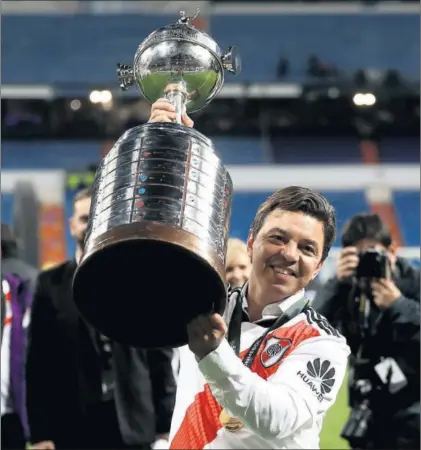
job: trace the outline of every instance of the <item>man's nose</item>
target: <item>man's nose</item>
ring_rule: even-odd
[[[286,260],[291,263],[294,263],[298,261],[299,257],[299,253],[297,245],[293,242],[290,241],[284,245],[280,251],[280,252],[284,258]]]

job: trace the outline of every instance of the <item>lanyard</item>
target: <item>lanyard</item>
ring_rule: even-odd
[[[289,307],[280,317],[276,319],[274,323],[252,344],[244,358],[243,363],[246,367],[250,368],[256,356],[261,345],[269,333],[270,333],[280,327],[299,314],[308,306],[309,301],[304,297]],[[236,302],[229,326],[228,333],[228,341],[236,354],[238,356],[240,352],[240,346],[241,326],[243,314],[243,309],[242,307],[244,295],[247,287],[247,283],[243,288],[234,290],[231,294],[232,297],[236,292]]]

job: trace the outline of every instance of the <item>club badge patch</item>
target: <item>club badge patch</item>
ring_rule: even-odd
[[[263,367],[268,368],[274,365],[279,362],[289,348],[291,347],[292,343],[291,339],[285,338],[270,337],[266,342],[265,347],[261,354],[260,359]]]

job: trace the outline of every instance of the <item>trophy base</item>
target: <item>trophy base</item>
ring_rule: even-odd
[[[225,268],[214,250],[206,245],[196,236],[184,230],[154,222],[143,221],[119,226],[98,236],[76,271],[73,286],[74,301],[83,317],[98,331],[112,340],[135,347],[148,348],[168,346],[178,347],[188,343],[186,325],[194,318],[201,314],[216,312],[223,315],[226,304],[226,286],[224,278]]]

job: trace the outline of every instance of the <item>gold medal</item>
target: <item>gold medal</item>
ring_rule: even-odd
[[[223,410],[222,410],[220,414],[219,419],[221,423],[226,430],[231,432],[235,432],[243,428],[244,424],[238,419],[231,417],[226,413],[225,409]]]

